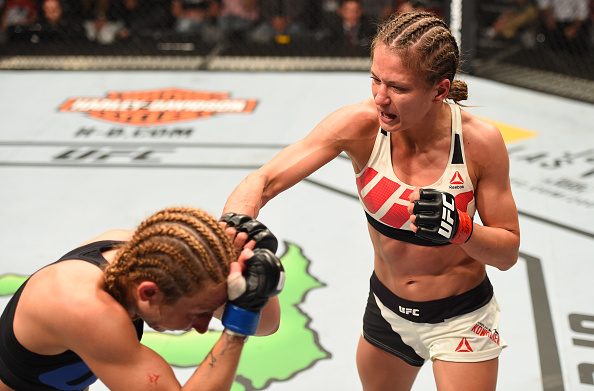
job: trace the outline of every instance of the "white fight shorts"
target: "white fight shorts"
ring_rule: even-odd
[[[478,286],[463,294],[433,301],[423,302],[413,302],[398,297],[380,282],[374,272],[370,281],[370,292],[363,322],[363,336],[369,343],[398,357],[411,365],[420,367],[427,359],[457,362],[477,362],[489,360],[499,356],[503,348],[507,346],[498,331],[500,308],[493,293],[493,288],[488,277]]]

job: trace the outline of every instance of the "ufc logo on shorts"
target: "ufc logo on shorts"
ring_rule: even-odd
[[[419,316],[419,310],[414,308],[407,308],[400,306],[399,307],[399,311],[404,314],[410,315],[411,314],[414,316]]]
[[[452,232],[454,223],[454,219],[453,215],[456,211],[455,212],[454,200],[449,204],[445,194],[442,194],[443,206],[443,211],[442,215],[441,226],[438,232],[441,235],[446,238],[450,238],[452,236]]]

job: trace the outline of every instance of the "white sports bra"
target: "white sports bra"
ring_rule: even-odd
[[[380,128],[370,157],[366,165],[356,176],[356,182],[360,201],[369,222],[375,229],[386,236],[398,240],[426,246],[434,246],[438,244],[415,236],[410,227],[409,214],[407,209],[410,194],[414,191],[415,187],[404,183],[395,175],[392,163],[390,134]],[[457,209],[466,212],[472,217],[476,211],[473,185],[469,176],[465,160],[461,121],[460,107],[455,104],[449,103],[452,114],[452,131],[451,144],[448,163],[444,172],[438,181],[426,187],[449,193],[455,196]]]

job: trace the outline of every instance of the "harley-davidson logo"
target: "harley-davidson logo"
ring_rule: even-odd
[[[150,126],[211,117],[214,114],[243,113],[251,113],[258,102],[254,99],[230,98],[228,92],[218,92],[196,91],[172,88],[159,90],[141,91],[109,92],[106,97],[80,97],[68,99],[60,108],[60,112],[69,112],[86,113],[92,118],[114,123],[137,126]]]

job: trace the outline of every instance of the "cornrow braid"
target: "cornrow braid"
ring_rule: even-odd
[[[153,225],[160,223],[161,218],[165,217],[169,223],[179,223],[188,225],[195,229],[199,234],[200,238],[206,241],[212,250],[216,252],[216,257],[220,258],[224,256],[213,237],[209,233],[202,224],[197,224],[196,220],[180,213],[171,213],[166,216],[162,214],[153,218],[149,218],[141,227],[143,231],[149,231]],[[214,267],[210,258],[206,256],[205,249],[199,242],[190,235],[182,231],[178,231],[180,238],[184,238],[187,244],[191,246],[204,260],[204,266],[214,280],[216,277]],[[169,230],[174,229],[173,227],[168,227]]]
[[[378,37],[382,37],[382,41],[386,44],[393,41],[402,33],[403,29],[415,21],[422,17],[419,13],[408,13],[402,14],[400,18],[396,18],[392,17],[382,24],[379,28],[376,37],[372,43],[372,54],[375,47],[379,42]]]
[[[371,53],[372,61],[374,50],[380,45],[385,45],[399,55],[405,65],[423,77],[429,86],[444,79],[450,80],[451,86],[448,98],[457,103],[468,98],[467,84],[455,79],[460,63],[459,49],[455,39],[446,23],[431,13],[425,12],[409,12],[394,15],[380,26],[371,46]]]
[[[181,297],[197,291],[206,281],[224,282],[229,272],[229,266],[237,257],[232,242],[213,216],[199,209],[184,207],[172,207],[157,212],[141,223],[131,239],[118,250],[113,262],[104,268],[105,290],[123,305],[126,294],[126,284],[148,280],[155,282],[166,297],[166,303],[172,303]]]

